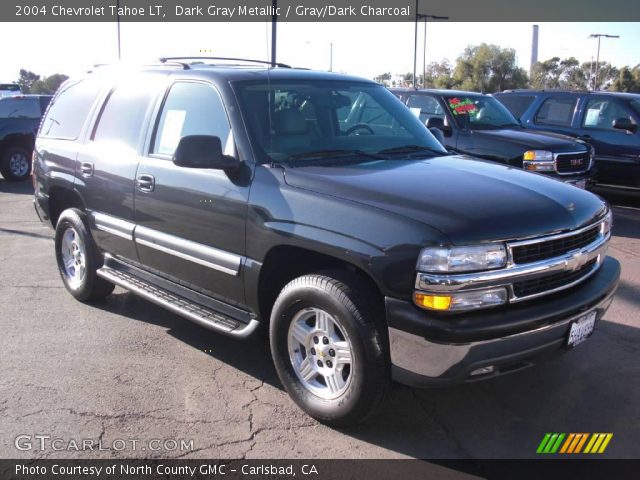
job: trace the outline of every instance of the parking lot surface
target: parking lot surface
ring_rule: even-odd
[[[386,411],[365,425],[341,430],[326,428],[298,410],[283,390],[272,365],[266,340],[244,343],[205,330],[119,288],[104,302],[86,306],[76,301],[65,291],[56,268],[51,230],[41,225],[33,209],[30,183],[13,184],[0,180],[0,458],[130,458],[134,457],[249,458],[532,458],[545,432],[613,432],[613,438],[604,455],[609,458],[638,458],[640,454],[640,381],[640,202],[633,198],[611,197],[614,207],[614,234],[610,254],[622,261],[622,279],[615,301],[591,339],[566,355],[512,375],[476,383],[440,389],[418,390],[396,385]],[[61,437],[57,451],[34,440],[32,449],[18,450],[14,444],[18,435]],[[101,443],[103,450],[75,451],[73,444],[86,439]],[[180,449],[180,439],[192,446]]]

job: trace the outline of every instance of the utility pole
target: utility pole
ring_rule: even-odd
[[[332,72],[333,70],[333,42],[330,42],[330,66],[329,71]]]
[[[117,12],[117,41],[118,57],[118,61],[121,61],[121,43],[120,22],[120,0],[117,0],[116,5],[117,9],[116,14]]]
[[[276,60],[277,33],[277,0],[272,0],[272,8],[273,6],[272,15],[272,30],[271,34],[272,38],[271,51],[271,60],[272,66],[275,66]]]
[[[424,19],[424,34],[423,57],[423,88],[424,86],[424,81],[426,73],[426,39],[427,19],[442,20],[447,20],[450,18],[447,16],[441,16],[426,14],[419,14],[418,11],[418,0],[416,0],[415,25],[414,59],[413,80],[414,89],[415,87],[417,90],[417,80],[416,76],[417,64],[417,55],[418,33],[418,23],[420,19]]]
[[[609,38],[621,38],[617,35],[599,34],[591,34],[588,38],[597,38],[598,40],[597,53],[595,69],[595,75],[593,87],[593,91],[596,91],[598,87],[599,63],[600,53],[600,43],[602,37]]]

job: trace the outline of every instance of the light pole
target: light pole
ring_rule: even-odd
[[[424,83],[424,77],[426,70],[426,66],[424,62],[426,62],[426,23],[428,18],[439,20],[447,20],[450,18],[446,16],[441,16],[422,14],[418,13],[419,4],[419,0],[416,0],[415,5],[415,29],[414,52],[413,84],[414,88],[418,89],[417,88],[417,79],[416,75],[417,71],[417,56],[418,34],[418,22],[422,17],[425,21],[424,44],[423,60],[423,85]]]
[[[116,10],[117,16],[117,39],[118,57],[118,61],[122,60],[121,59],[121,43],[120,22],[120,0],[117,0],[116,4],[117,12]]]
[[[596,91],[598,87],[599,61],[600,53],[600,43],[602,37],[609,38],[621,38],[617,35],[599,34],[591,34],[588,38],[597,38],[598,40],[597,54],[595,70],[595,74],[593,86],[593,91]]]

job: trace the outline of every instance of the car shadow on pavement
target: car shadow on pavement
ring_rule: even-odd
[[[91,306],[128,318],[166,328],[168,334],[200,351],[234,367],[257,379],[277,388],[282,389],[272,362],[266,333],[262,331],[257,331],[255,337],[245,340],[236,339],[204,328],[169,311],[128,292],[117,291],[103,301],[94,303]]]
[[[640,209],[625,207],[619,207],[613,206],[613,236],[636,239],[640,239]]]
[[[484,381],[441,388],[416,389],[394,384],[388,404],[381,414],[360,426],[338,429],[341,434],[414,458],[512,458],[534,457],[536,448],[545,432],[613,432],[616,440],[609,448],[614,455],[631,457],[639,439],[640,426],[635,407],[640,391],[640,385],[629,380],[640,377],[640,364],[637,360],[635,350],[640,342],[640,329],[603,320],[590,340],[567,354],[531,368],[513,374]],[[95,307],[136,320],[163,327],[175,338],[278,389],[282,389],[271,361],[266,334],[254,340],[242,341],[211,332],[129,293],[117,293]]]
[[[34,190],[32,184],[29,180],[18,182],[11,182],[6,180],[0,176],[0,193],[4,193],[28,195],[34,195]]]

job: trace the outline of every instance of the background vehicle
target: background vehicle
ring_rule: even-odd
[[[565,136],[551,133],[534,133],[525,131],[514,117],[498,102],[490,96],[471,92],[444,90],[391,89],[405,104],[419,115],[420,120],[430,128],[437,128],[443,132],[444,145],[453,151],[466,154],[533,171],[547,174],[561,180],[584,188],[590,176],[591,162],[591,151],[588,145]]]
[[[551,131],[573,136],[588,142],[595,148],[595,181],[598,186],[631,190],[640,192],[640,132],[638,128],[640,121],[640,95],[611,92],[515,90],[494,94],[522,123],[526,129]]]
[[[0,98],[0,172],[5,179],[12,181],[19,181],[28,178],[31,171],[31,159],[35,138],[40,121],[52,97],[47,95],[21,95],[10,97]]]
[[[55,228],[55,254],[65,288],[81,302],[104,298],[118,285],[205,327],[242,339],[254,333],[261,324],[268,328],[272,357],[280,379],[293,400],[311,416],[335,426],[369,419],[384,403],[392,377],[409,384],[442,384],[468,381],[509,372],[563,352],[587,339],[610,304],[619,278],[619,262],[606,256],[612,215],[602,199],[544,176],[449,154],[397,98],[375,82],[331,73],[283,68],[193,64],[174,58],[160,66],[129,70],[100,69],[85,78],[66,82],[57,93],[40,128],[34,157],[35,207],[41,218]]]
[[[23,94],[22,93],[20,87],[16,84],[0,84],[0,98],[14,96]]]

